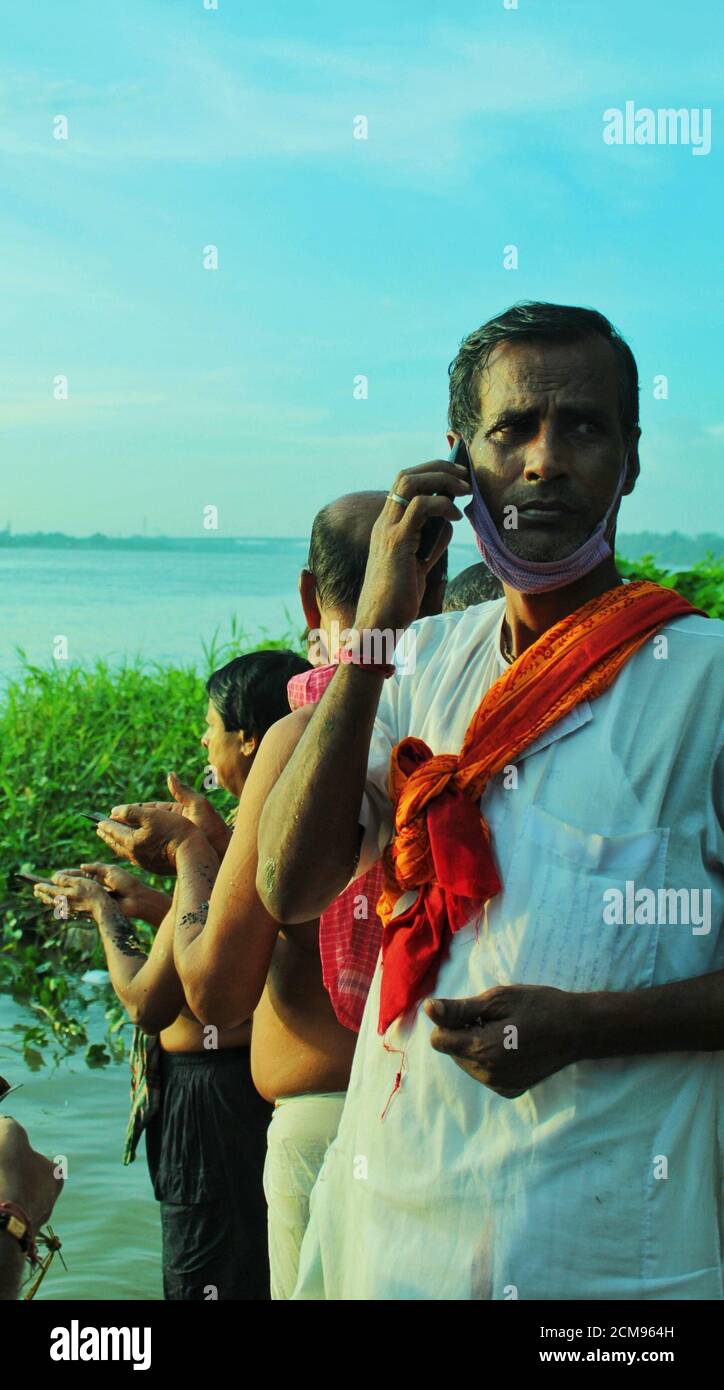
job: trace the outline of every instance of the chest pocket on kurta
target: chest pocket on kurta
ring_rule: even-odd
[[[659,828],[622,836],[605,836],[572,826],[533,804],[525,812],[507,873],[503,896],[489,919],[491,942],[501,974],[514,983],[545,984],[569,990],[629,989],[650,986],[654,973],[659,925],[642,921],[625,923],[638,890],[649,889],[658,904],[658,892],[664,885],[668,830]],[[647,916],[647,908],[639,908],[639,918]],[[614,917],[624,916],[620,925]]]

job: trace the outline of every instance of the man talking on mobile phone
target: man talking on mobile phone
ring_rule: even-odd
[[[722,938],[722,671],[724,624],[706,618],[670,589],[620,579],[613,555],[617,510],[639,475],[638,375],[632,352],[606,318],[592,310],[524,303],[489,321],[464,341],[450,370],[449,443],[460,442],[454,462],[437,460],[399,473],[375,528],[355,623],[358,633],[411,626],[428,568],[448,543],[463,498],[482,557],[504,586],[504,599],[415,624],[415,669],[390,674],[356,650],[334,678],[267,802],[260,822],[258,891],[275,919],[293,922],[318,914],[353,876],[383,856],[382,951],[364,1015],[341,1125],[314,1190],[295,1297],[345,1299],[722,1299],[720,1123],[724,1102],[724,942]],[[444,523],[429,554],[420,544],[422,528],[434,518]]]

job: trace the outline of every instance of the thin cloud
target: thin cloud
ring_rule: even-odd
[[[23,74],[11,81],[5,97],[5,117],[0,127],[0,149],[10,155],[106,164],[119,162],[205,164],[279,159],[344,160],[352,171],[383,172],[391,166],[408,178],[431,173],[445,181],[515,144],[518,119],[541,128],[547,119],[566,118],[572,140],[578,139],[576,112],[600,123],[600,107],[613,97],[609,62],[590,53],[582,65],[573,38],[566,44],[558,32],[544,38],[490,40],[466,27],[440,26],[397,35],[395,49],[386,56],[383,33],[376,44],[331,46],[277,39],[250,41],[227,38],[222,60],[211,45],[177,38],[178,30],[166,23],[144,35],[150,75],[132,82],[96,86]],[[635,84],[641,69],[634,60],[617,64],[616,90]],[[70,140],[54,141],[50,122],[60,107],[70,120]],[[369,118],[369,140],[353,140],[352,121],[360,113]]]

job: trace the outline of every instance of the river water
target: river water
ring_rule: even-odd
[[[50,1300],[156,1300],[162,1298],[159,1211],[150,1185],[143,1140],[134,1164],[124,1167],[121,1160],[129,1108],[129,1065],[113,1063],[102,1069],[88,1069],[81,1049],[76,1056],[64,1059],[54,1070],[50,1065],[32,1073],[24,1064],[21,1053],[8,1049],[9,1030],[15,1022],[31,1022],[28,1013],[6,997],[0,997],[0,1071],[11,1084],[23,1084],[1,1107],[27,1129],[33,1146],[51,1158],[66,1157],[68,1177],[50,1222],[62,1241],[67,1273],[56,1256],[35,1298]],[[101,1041],[104,1027],[102,1008],[96,1004],[83,1016],[92,1040]]]
[[[126,656],[138,654],[150,661],[175,665],[202,664],[202,640],[208,644],[217,629],[222,640],[228,638],[232,616],[254,641],[303,631],[304,623],[297,592],[298,573],[306,561],[307,543],[300,539],[245,541],[236,553],[103,550],[0,549],[0,681],[19,673],[20,662],[15,648],[22,647],[33,664],[45,665],[53,662],[56,638],[66,637],[68,661],[90,662],[100,657],[114,665]],[[450,546],[450,576],[480,559],[473,544]]]

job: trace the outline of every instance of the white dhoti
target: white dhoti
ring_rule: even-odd
[[[345,1100],[345,1092],[313,1094],[278,1099],[268,1131],[267,1154],[264,1170],[264,1189],[268,1207],[268,1222],[271,1292],[272,1300],[291,1299],[297,1279],[299,1254],[309,1215],[309,1198],[329,1145],[335,1137]]]

